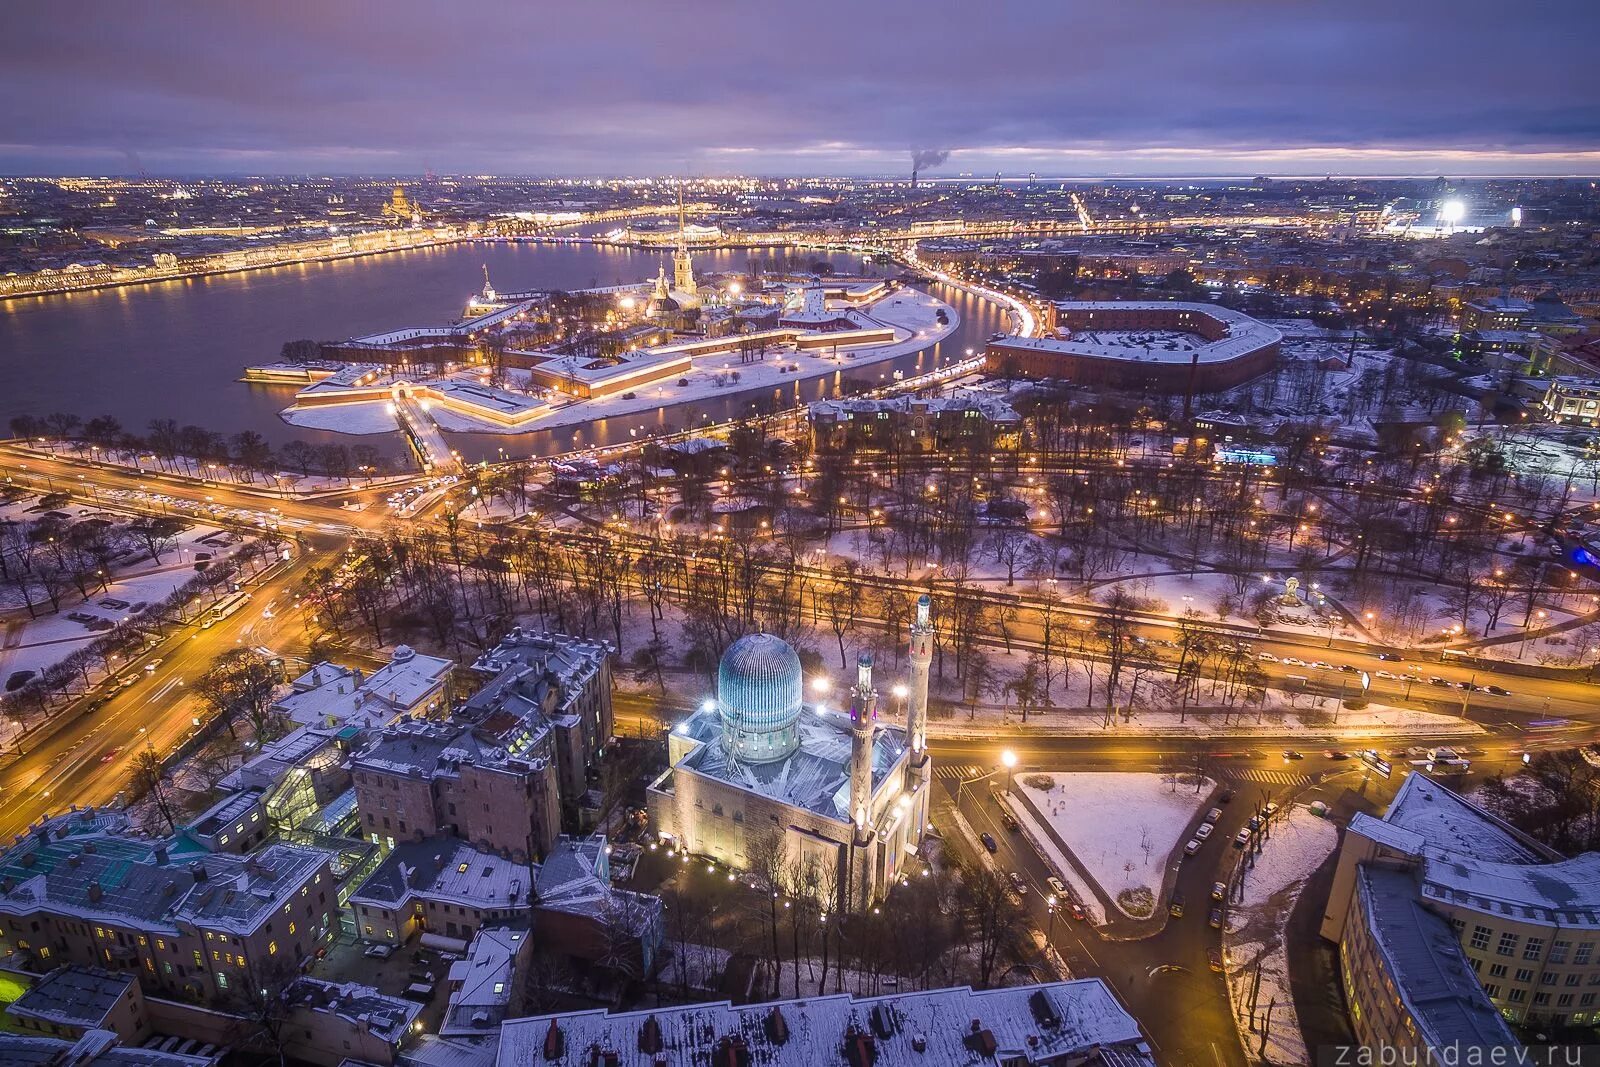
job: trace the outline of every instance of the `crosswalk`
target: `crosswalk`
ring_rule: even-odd
[[[1309,775],[1262,769],[1241,769],[1226,771],[1223,776],[1236,781],[1246,781],[1286,786],[1299,786],[1311,783],[1312,779]]]
[[[968,779],[983,773],[983,768],[973,765],[945,765],[935,763],[934,774],[936,778],[951,780]]]

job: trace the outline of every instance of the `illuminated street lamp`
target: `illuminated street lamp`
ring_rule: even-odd
[[[1001,763],[1006,768],[1007,774],[1007,793],[1012,792],[1013,778],[1014,770],[1017,764],[1018,760],[1014,751],[1007,749],[1001,753]]]

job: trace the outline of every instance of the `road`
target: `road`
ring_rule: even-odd
[[[292,610],[293,592],[322,551],[305,548],[294,560],[271,571],[263,583],[247,587],[252,597],[242,609],[205,630],[197,622],[169,629],[168,638],[125,666],[119,678],[134,677],[130,685],[97,691],[111,694],[106,704],[86,714],[78,710],[83,700],[22,741],[23,752],[0,772],[0,788],[7,800],[0,808],[0,840],[17,834],[42,815],[71,805],[98,805],[110,802],[127,787],[135,755],[147,746],[165,755],[195,732],[195,717],[211,715],[188,689],[218,655],[232,647],[265,645],[276,650],[305,644],[300,618]]]

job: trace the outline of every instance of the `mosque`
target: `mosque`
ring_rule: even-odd
[[[928,822],[932,767],[926,746],[929,671],[934,635],[929,597],[920,597],[911,631],[911,674],[904,727],[881,723],[871,655],[861,655],[847,710],[805,704],[801,663],[793,647],[774,635],[755,632],[730,645],[719,665],[716,699],[675,727],[669,738],[669,769],[649,787],[651,818],[663,843],[745,870],[762,834],[776,834],[791,870],[814,871],[821,884],[831,887],[835,910],[858,911],[881,900],[919,850]]]

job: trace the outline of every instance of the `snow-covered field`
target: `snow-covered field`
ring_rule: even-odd
[[[325,430],[355,435],[369,435],[399,431],[398,416],[384,403],[363,402],[343,404],[332,404],[286,409],[279,416],[286,422],[303,428]]]
[[[1090,885],[1049,834],[1043,830],[1030,807],[1020,802],[1013,796],[1004,796],[1005,803],[1023,829],[1024,834],[1057,876],[1069,887],[1071,897],[1083,907],[1091,924],[1102,925],[1105,920],[1105,913],[1094,887]]]
[[[1339,839],[1336,826],[1297,804],[1276,821],[1253,869],[1244,872],[1243,902],[1231,906],[1223,940],[1230,999],[1248,1054],[1275,1064],[1310,1063],[1296,1014],[1289,981],[1285,928],[1306,881],[1336,848]],[[1275,1000],[1264,1058],[1255,1055],[1260,1040],[1249,1031],[1250,1000],[1258,961],[1260,966],[1260,988],[1255,991],[1256,1015],[1260,1020]]]
[[[1193,783],[1173,783],[1161,774],[1128,772],[1053,773],[1016,775],[1013,788],[1023,794],[1104,892],[1131,918],[1148,917],[1121,905],[1124,894],[1144,889],[1155,900],[1159,900],[1163,878],[1174,850],[1184,842],[1188,824],[1207,801],[1214,783],[1204,779],[1197,794]]]

